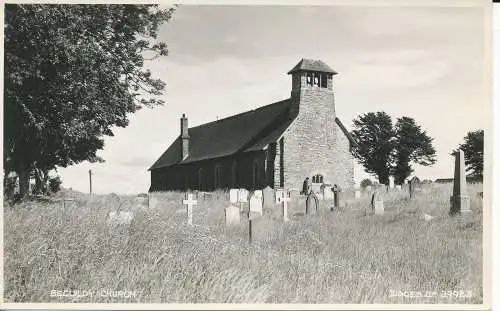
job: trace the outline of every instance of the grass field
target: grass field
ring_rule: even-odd
[[[224,224],[224,208],[229,204],[218,197],[204,200],[200,197],[194,209],[194,227],[187,226],[182,193],[165,193],[163,206],[151,210],[137,206],[133,197],[122,197],[122,210],[133,210],[135,217],[130,225],[110,227],[106,223],[106,215],[115,205],[108,196],[77,196],[78,206],[63,207],[51,202],[24,202],[14,206],[4,205],[4,302],[66,302],[217,303],[482,303],[482,201],[475,194],[483,189],[481,184],[469,185],[472,213],[458,217],[448,216],[451,185],[433,185],[409,201],[405,193],[395,192],[384,195],[385,214],[381,216],[370,215],[368,193],[357,200],[346,196],[340,208],[332,212],[325,209],[314,215],[300,216],[304,209],[303,204],[293,203],[289,211],[291,220],[285,224],[280,221],[278,209],[264,211],[264,220],[267,224],[267,236],[248,245],[248,222],[243,217],[241,226],[228,230]],[[54,290],[93,291],[78,297],[59,297]],[[131,297],[109,297],[111,292],[97,292],[103,289],[109,291],[135,291]],[[430,221],[423,220],[423,212],[436,217]],[[420,293],[431,297],[409,297]],[[329,207],[332,202],[321,202]]]

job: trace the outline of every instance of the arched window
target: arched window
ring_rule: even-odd
[[[312,179],[312,183],[323,183],[323,176],[321,174],[317,174],[313,176]]]
[[[216,189],[220,189],[222,186],[222,168],[220,164],[216,164],[214,170],[214,185]]]

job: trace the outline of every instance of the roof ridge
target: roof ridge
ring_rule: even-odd
[[[231,119],[242,116],[242,115],[251,113],[274,105],[283,104],[291,99],[289,98],[287,99],[281,100],[277,102],[263,106],[250,110],[246,111],[233,115],[220,119],[212,121],[195,126],[188,128],[189,129],[194,129],[202,126],[206,126],[210,124],[219,122]]]

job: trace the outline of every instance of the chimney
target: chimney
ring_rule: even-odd
[[[186,159],[188,157],[189,153],[189,143],[188,124],[188,120],[185,115],[183,113],[180,124],[181,126],[181,144],[182,160]]]

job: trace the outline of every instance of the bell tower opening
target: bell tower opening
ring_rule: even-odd
[[[333,76],[338,73],[333,70],[327,64],[320,60],[302,59],[293,69],[288,72],[288,74],[292,75],[292,89],[291,96],[295,97],[300,95],[301,91],[306,90],[312,90],[316,89],[333,91]]]

